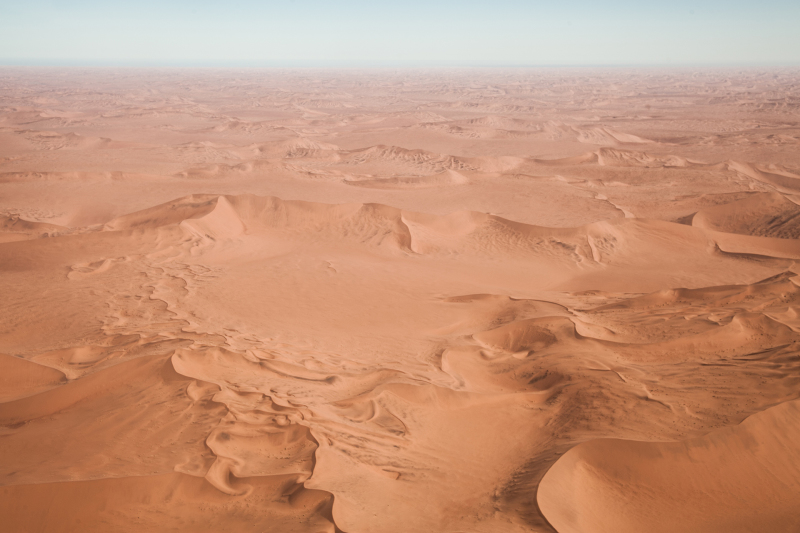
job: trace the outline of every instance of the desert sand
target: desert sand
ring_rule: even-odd
[[[800,532],[800,70],[639,69],[339,70],[68,69],[3,67],[0,74],[0,528],[5,532],[535,532],[583,533]]]

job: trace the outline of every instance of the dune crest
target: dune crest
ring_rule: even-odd
[[[716,431],[704,437],[673,443],[597,440],[584,443],[570,450],[547,473],[538,488],[537,501],[546,518],[560,533],[629,532],[642,531],[665,532],[678,531],[695,532],[795,531],[800,525],[796,504],[800,496],[800,423],[800,401],[787,402],[750,417],[739,426]]]
[[[730,233],[758,236],[797,239],[800,235],[800,206],[792,202],[779,193],[760,193],[748,198],[720,206],[709,207],[697,212],[692,219],[692,225],[697,227]]]

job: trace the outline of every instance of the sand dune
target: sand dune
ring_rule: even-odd
[[[692,225],[723,232],[757,236],[774,237],[793,239],[800,237],[800,206],[787,199],[779,193],[762,193],[726,205],[710,207],[697,212],[692,219]]]
[[[596,440],[582,444],[570,450],[549,470],[539,486],[537,500],[546,518],[559,532],[698,531],[795,531],[800,525],[796,504],[800,495],[799,472],[800,448],[797,444],[800,403],[793,400],[750,417],[739,426],[716,431],[704,437],[675,443],[655,443],[628,441]]]
[[[358,150],[351,153],[344,159],[354,165],[364,165],[377,162],[382,163],[392,163],[405,165],[411,168],[424,168],[457,170],[471,168],[467,163],[456,157],[433,153],[425,150],[415,149],[411,150],[395,146],[378,145],[362,150]]]
[[[345,180],[346,184],[360,187],[373,188],[398,189],[411,188],[422,188],[453,185],[460,185],[468,183],[468,178],[458,172],[451,170],[447,170],[441,173],[429,176],[417,177],[407,177],[403,178],[399,177],[377,179],[361,180]]]
[[[542,131],[554,138],[571,137],[579,142],[587,144],[606,145],[635,144],[643,144],[652,143],[652,141],[627,133],[620,132],[607,127],[589,127],[569,125],[556,121],[549,121],[542,125]]]
[[[485,213],[457,212],[445,215],[433,215],[402,210],[381,204],[348,204],[336,205],[284,200],[272,197],[194,195],[111,220],[102,227],[107,231],[132,230],[152,230],[166,226],[179,226],[191,237],[207,244],[246,236],[276,235],[276,231],[296,239],[312,240],[345,241],[421,254],[493,255],[500,257],[538,256],[543,261],[554,260],[588,268],[642,264],[641,254],[651,250],[670,250],[678,261],[713,262],[721,252],[714,239],[720,239],[719,232],[705,233],[701,230],[683,225],[658,221],[618,219],[577,228],[549,228],[520,223]],[[800,257],[800,248],[796,243],[771,240],[750,241],[741,238],[724,240],[725,251],[730,255],[750,253],[752,247],[765,248],[777,257]],[[426,186],[413,181],[408,186]]]
[[[295,138],[273,144],[264,144],[258,145],[257,149],[260,155],[268,157],[287,158],[304,158],[324,156],[326,152],[336,151],[339,149],[335,144],[318,142],[304,137]]]
[[[64,134],[53,131],[25,131],[19,133],[30,142],[47,150],[73,149],[78,150],[113,149],[130,148],[142,147],[134,143],[128,143],[119,141],[115,141],[109,138],[89,137],[72,132]]]
[[[17,358],[6,355],[0,355],[0,383],[2,383],[2,392],[0,398],[0,402],[4,402],[35,394],[47,389],[56,387],[66,381],[64,374],[54,369]]]
[[[743,162],[734,162],[728,164],[730,169],[753,179],[759,182],[767,184],[773,189],[782,192],[792,194],[798,194],[800,191],[800,176],[792,173],[785,172],[764,170],[755,165]]]
[[[586,144],[592,144],[602,146],[615,146],[635,144],[648,144],[654,141],[606,127],[591,127],[568,124],[558,121],[548,121],[542,124],[538,124],[520,119],[495,115],[490,115],[482,117],[458,121],[425,123],[419,124],[418,127],[431,130],[444,132],[448,135],[470,139],[506,139],[535,139],[544,138],[550,140],[568,140]],[[530,109],[520,108],[523,112]]]
[[[119,531],[170,530],[213,532],[228,528],[295,532],[314,531],[334,532],[335,527],[330,520],[330,496],[319,491],[303,490],[286,493],[286,479],[253,479],[255,489],[247,496],[233,500],[198,478],[178,473],[158,475],[100,479],[96,480],[9,486],[0,488],[1,499],[0,512],[7,518],[6,527],[13,531],[40,531],[69,532],[77,530],[102,532],[111,529]],[[48,501],[48,513],[35,513],[37,508],[29,502]],[[267,516],[261,510],[265,506],[271,509]]]
[[[0,242],[4,242],[38,237],[55,235],[70,231],[65,227],[53,224],[29,221],[22,218],[16,214],[8,216],[0,215]]]
[[[0,94],[9,102],[0,115],[0,530],[32,531],[485,532],[795,531],[800,527],[797,434],[800,391],[800,255],[797,132],[789,116],[800,85],[791,71],[468,70],[412,71],[136,71],[135,76],[98,68],[78,75],[59,69],[5,69]]]
[[[564,166],[584,164],[595,164],[603,166],[620,167],[643,167],[647,168],[682,167],[693,166],[692,162],[679,156],[670,155],[661,157],[649,155],[643,152],[611,148],[603,148],[578,156],[549,160],[537,159],[533,161],[538,164],[546,164],[558,166]]]

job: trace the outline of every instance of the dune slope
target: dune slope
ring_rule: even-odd
[[[597,440],[586,442],[570,450],[547,473],[539,486],[537,500],[546,518],[560,532],[605,532],[664,531],[709,532],[796,531],[800,525],[796,505],[800,497],[800,428],[800,402],[793,400],[752,416],[738,426],[715,431],[704,437],[673,443]]]

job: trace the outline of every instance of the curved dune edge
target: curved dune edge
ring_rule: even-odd
[[[469,180],[464,175],[452,170],[446,170],[435,175],[414,177],[397,177],[363,180],[344,180],[344,183],[348,185],[367,188],[390,189],[405,189],[424,188],[451,185],[462,185],[468,183]]]
[[[703,437],[679,442],[659,443],[604,439],[588,441],[573,448],[558,460],[545,475],[538,489],[537,500],[542,513],[559,533],[694,532],[745,532],[756,531],[791,532],[800,530],[800,416],[800,399],[784,403],[752,416],[738,426],[722,429]]]
[[[330,519],[332,498],[323,491],[300,490],[285,496],[286,486],[294,481],[288,476],[259,477],[246,480],[253,490],[247,496],[234,499],[214,488],[201,478],[181,473],[160,474],[56,483],[41,483],[0,487],[0,515],[4,519],[3,531],[46,531],[55,533],[125,531],[185,531],[213,533],[220,531],[258,531],[288,533],[303,533],[309,531],[332,533],[338,531]],[[46,510],[39,502],[47,502]]]
[[[797,239],[800,235],[800,207],[782,195],[774,192],[770,193],[763,192],[754,194],[744,199],[721,205],[708,207],[697,212],[692,219],[692,226],[721,232],[766,237],[774,237],[788,239]]]
[[[331,204],[249,195],[227,195],[195,194],[115,218],[101,228],[106,231],[149,230],[172,225],[179,225],[197,235],[216,239],[234,237],[264,229],[287,229],[319,232],[387,244],[390,240],[399,248],[418,253],[443,248],[452,248],[459,238],[469,235],[480,238],[483,243],[493,237],[495,246],[513,244],[515,249],[530,248],[531,243],[541,244],[545,238],[568,240],[575,254],[602,263],[606,253],[617,253],[625,247],[621,244],[642,231],[649,240],[656,232],[665,240],[691,246],[704,253],[713,252],[714,244],[719,252],[727,254],[752,254],[775,258],[800,259],[800,243],[794,239],[759,237],[731,233],[651,219],[613,219],[570,228],[558,228],[530,225],[486,213],[470,211],[456,211],[446,215],[437,215],[403,210],[383,204],[371,203]],[[599,247],[593,243],[609,239],[620,243]]]
[[[65,382],[66,378],[64,374],[58,370],[29,361],[4,354],[0,354],[0,403],[5,402],[32,395],[57,386]]]

